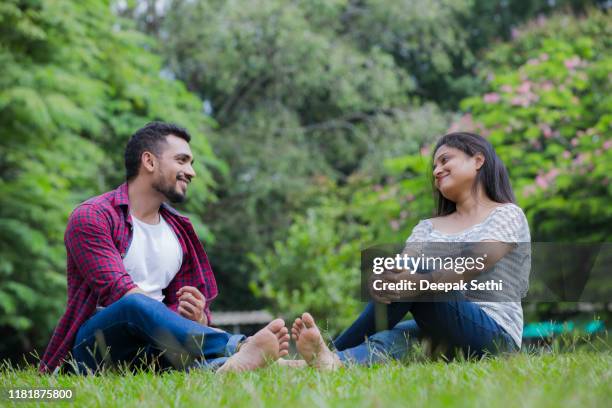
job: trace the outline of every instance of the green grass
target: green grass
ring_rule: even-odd
[[[271,367],[254,372],[225,375],[202,371],[188,373],[178,372],[158,374],[148,371],[131,374],[108,373],[96,376],[39,376],[34,369],[18,370],[6,366],[0,370],[0,387],[71,387],[76,397],[72,402],[52,402],[51,406],[93,406],[108,407],[153,406],[167,407],[180,406],[207,407],[224,406],[317,407],[321,406],[360,407],[427,406],[472,406],[495,407],[519,406],[556,407],[562,406],[593,407],[608,406],[612,400],[612,353],[608,351],[577,351],[569,353],[550,352],[542,354],[521,353],[510,356],[485,359],[479,361],[394,363],[372,367],[349,367],[333,373],[322,373],[310,368],[299,370],[282,367]],[[18,402],[14,406],[48,406],[46,402],[28,403]],[[12,404],[5,400],[0,402],[0,406]]]

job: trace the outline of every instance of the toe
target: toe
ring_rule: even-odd
[[[288,329],[286,327],[282,327],[277,333],[276,331],[276,335],[279,339],[280,338],[288,334]]]
[[[285,324],[283,320],[279,318],[274,320],[267,325],[267,328],[271,331],[276,334],[278,331],[285,327]]]
[[[315,323],[314,318],[307,312],[302,315],[302,320],[307,328],[311,328],[315,327]]]

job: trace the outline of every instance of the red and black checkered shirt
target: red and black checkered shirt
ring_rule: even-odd
[[[124,266],[123,260],[132,238],[132,221],[129,209],[128,186],[125,182],[115,190],[90,199],[76,208],[70,216],[64,237],[67,253],[67,307],[54,332],[39,366],[40,372],[49,372],[62,365],[72,348],[77,332],[82,324],[95,312],[97,306],[107,306],[118,300],[129,290],[136,287]],[[187,285],[196,287],[207,298],[204,312],[211,323],[209,305],[218,293],[215,279],[206,254],[188,218],[181,215],[168,205],[162,204],[160,213],[175,232],[183,251],[183,261],[180,269],[163,293],[166,306],[176,312],[178,305],[176,293],[180,288]]]

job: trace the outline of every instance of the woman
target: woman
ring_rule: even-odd
[[[496,297],[492,292],[454,292],[443,300],[398,302],[377,307],[386,307],[387,330],[376,332],[375,303],[370,302],[356,321],[333,342],[336,351],[332,352],[324,342],[311,314],[305,313],[294,321],[292,332],[298,350],[307,363],[320,368],[333,369],[348,363],[371,364],[390,358],[398,359],[405,355],[412,343],[426,337],[475,356],[502,351],[515,351],[520,349],[523,323],[523,319],[520,297],[525,296],[530,265],[530,254],[528,246],[515,244],[530,242],[529,226],[522,211],[516,204],[506,168],[488,141],[479,135],[459,132],[445,135],[438,142],[433,153],[434,190],[437,197],[437,216],[419,222],[408,239],[405,252],[417,256],[416,243],[446,243],[469,242],[487,243],[490,250],[483,270],[491,276],[502,277],[520,294],[511,301],[487,301]],[[462,276],[452,271],[437,270],[422,272],[416,276],[436,282],[457,282]],[[411,312],[414,319],[400,323],[407,312]]]

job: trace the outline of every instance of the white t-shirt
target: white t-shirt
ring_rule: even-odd
[[[126,270],[132,278],[133,282],[150,297],[163,302],[164,296],[161,291],[166,288],[178,272],[182,264],[183,256],[182,249],[177,237],[171,227],[160,214],[160,223],[152,225],[139,220],[132,215],[133,225],[133,236],[128,250],[123,260]]]

